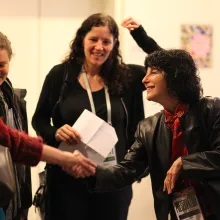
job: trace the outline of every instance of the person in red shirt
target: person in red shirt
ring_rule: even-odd
[[[35,138],[30,136],[23,132],[12,129],[5,124],[0,117],[0,144],[9,148],[11,153],[12,159],[14,162],[31,166],[36,166],[40,161],[44,161],[51,164],[55,164],[64,167],[71,167],[74,165],[79,165],[83,167],[86,175],[90,175],[94,173],[94,169],[95,165],[88,159],[78,152],[71,153],[62,151],[53,147],[43,144],[42,138],[40,137]]]
[[[32,203],[31,176],[30,167],[25,165],[35,166],[41,160],[46,161],[49,163],[65,166],[76,164],[80,161],[82,166],[87,166],[90,162],[81,156],[79,156],[60,152],[45,145],[44,146],[41,138],[31,138],[25,134],[16,131],[21,131],[28,132],[27,125],[27,117],[24,103],[20,96],[18,97],[12,84],[8,77],[9,73],[10,61],[13,54],[11,44],[7,36],[0,32],[0,106],[1,128],[0,132],[1,140],[0,144],[10,148],[14,164],[13,165],[15,173],[16,191],[12,199],[8,205],[4,207],[6,219],[19,220],[21,219],[26,220],[28,215],[28,210]],[[7,128],[4,123],[8,126]],[[8,129],[11,128],[16,130]]]

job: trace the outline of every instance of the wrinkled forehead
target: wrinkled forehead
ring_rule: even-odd
[[[110,30],[108,26],[94,26],[86,35],[86,37],[94,36],[101,37],[107,39],[114,39],[114,37],[112,33],[111,34]]]

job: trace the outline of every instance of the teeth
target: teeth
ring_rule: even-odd
[[[103,56],[103,54],[97,53],[93,53],[93,55],[98,56]]]

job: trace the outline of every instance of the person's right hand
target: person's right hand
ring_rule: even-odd
[[[66,124],[64,126],[60,127],[57,131],[55,135],[56,140],[59,141],[64,142],[70,145],[75,144],[80,142],[81,138],[80,134],[74,129],[70,126]]]
[[[93,176],[95,174],[97,165],[84,156],[77,150],[75,150],[72,154],[67,152],[64,153],[71,155],[72,159],[71,158],[67,161],[65,165],[62,166],[63,170],[70,175],[75,177],[78,178],[84,178],[89,176]],[[74,156],[74,160],[73,158]]]
[[[124,19],[121,24],[122,26],[126,28],[130,31],[134,31],[133,30],[138,28],[140,25],[140,24],[131,17]]]

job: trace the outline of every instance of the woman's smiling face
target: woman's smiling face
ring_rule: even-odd
[[[154,67],[148,67],[147,72],[145,76],[142,81],[145,86],[147,93],[147,98],[149,101],[153,101],[158,103],[163,104],[164,100],[171,97],[170,96],[168,92],[166,80],[164,76],[164,72]]]
[[[116,41],[113,36],[110,32],[108,26],[101,26],[97,27],[93,27],[86,35],[83,41],[84,52],[85,56],[85,62],[87,65],[91,65],[95,67],[99,67],[102,66],[109,56],[114,47]]]

